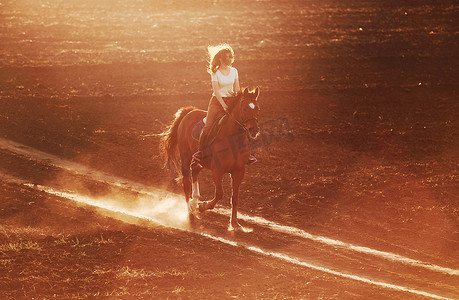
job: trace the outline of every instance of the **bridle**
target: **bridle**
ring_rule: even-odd
[[[230,113],[226,113],[231,117],[232,117],[235,122],[244,130],[249,138],[254,139],[256,138],[256,135],[254,136],[253,137],[249,130],[246,126],[246,123],[253,120],[256,122],[256,123],[258,127],[258,118],[253,118],[255,117],[244,119],[246,120],[242,119],[242,103],[245,101],[249,101],[249,100],[242,98],[245,96],[240,96],[242,97],[240,101],[239,102],[239,113],[241,120],[242,121],[237,120],[237,118],[232,115],[230,111]],[[258,100],[253,100],[251,101],[255,102]]]

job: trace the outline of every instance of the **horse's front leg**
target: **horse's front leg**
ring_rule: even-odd
[[[239,189],[244,176],[245,171],[244,168],[243,169],[236,172],[231,173],[232,183],[232,212],[229,226],[228,230],[232,231],[235,230],[240,230],[245,232],[249,232],[251,230],[248,230],[243,227],[239,224],[237,216],[239,199]]]
[[[213,171],[213,179],[215,187],[215,194],[213,199],[209,201],[203,202],[199,204],[199,211],[202,211],[201,212],[206,210],[213,209],[217,203],[217,202],[223,198],[223,191],[222,180],[223,174],[217,171]]]

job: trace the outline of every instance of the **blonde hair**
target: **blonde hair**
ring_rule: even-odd
[[[220,66],[221,64],[221,60],[224,56],[226,53],[230,53],[233,57],[232,62],[234,62],[234,52],[230,45],[229,45],[225,43],[215,46],[208,46],[208,61],[209,63],[207,72],[211,74],[216,72]]]

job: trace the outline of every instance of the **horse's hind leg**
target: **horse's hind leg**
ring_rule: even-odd
[[[182,159],[182,168],[181,168],[183,189],[185,194],[186,202],[188,203],[191,197],[192,189],[191,178],[191,174],[189,166],[189,164],[187,168],[185,161],[184,163]]]
[[[201,197],[200,192],[199,186],[198,177],[199,174],[202,169],[203,168],[196,164],[195,164],[191,166],[192,182],[192,199],[197,201]]]
[[[183,155],[182,153],[181,158],[181,172],[183,177],[182,182],[189,214],[195,216],[199,218],[198,214],[199,212],[197,205],[197,200],[195,200],[191,199],[192,193],[192,181],[190,165],[191,161],[191,155]]]

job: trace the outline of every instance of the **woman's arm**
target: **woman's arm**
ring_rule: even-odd
[[[234,93],[236,94],[240,92],[241,92],[241,90],[238,77],[237,77],[234,82],[233,87]]]
[[[212,81],[212,85],[213,91],[215,95],[215,96],[220,103],[226,113],[227,109],[228,111],[228,107],[224,101],[219,91],[219,83],[216,81]]]

